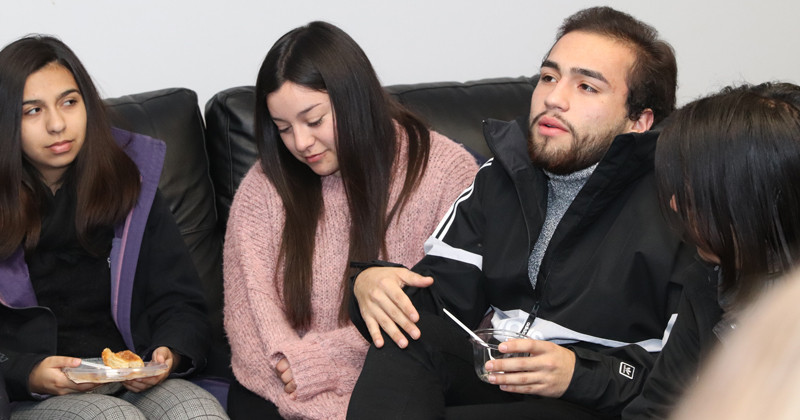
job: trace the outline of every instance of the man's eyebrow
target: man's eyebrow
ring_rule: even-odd
[[[541,65],[541,67],[546,67],[555,69],[555,70],[560,72],[560,69],[558,64],[550,60],[544,60]]]
[[[579,68],[571,68],[570,71],[573,74],[579,74],[588,77],[596,79],[610,85],[608,81],[600,72],[593,70],[583,68]],[[555,62],[548,59],[543,61],[541,67],[544,68],[544,67],[551,68],[559,72],[561,71],[559,65]]]
[[[77,89],[69,89],[65,91],[58,95],[57,99],[61,99],[73,93],[79,93],[81,92]],[[42,100],[38,99],[33,99],[31,100],[23,101],[22,105],[37,104],[42,104],[43,102]]]
[[[610,84],[606,78],[600,72],[593,70],[582,68],[573,68],[569,70],[574,74],[579,74],[602,81],[606,84]]]

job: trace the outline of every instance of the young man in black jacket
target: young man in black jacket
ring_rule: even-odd
[[[617,415],[639,391],[673,324],[683,278],[703,275],[690,250],[668,227],[659,211],[653,173],[653,157],[657,133],[648,130],[674,111],[677,68],[673,52],[653,28],[624,13],[605,7],[582,10],[564,21],[554,45],[541,65],[541,76],[532,96],[531,116],[506,123],[491,120],[484,123],[485,137],[495,157],[481,168],[472,186],[463,193],[425,245],[426,255],[411,271],[388,264],[363,270],[355,279],[350,317],[373,344],[351,400],[348,418],[482,418],[489,414],[531,418],[600,418]],[[530,353],[530,357],[490,361],[488,383],[481,382],[474,373],[471,347],[464,333],[441,314],[444,307],[473,329],[485,318],[496,328],[519,331],[534,339],[508,342],[501,351]],[[385,341],[380,328],[392,339]]]

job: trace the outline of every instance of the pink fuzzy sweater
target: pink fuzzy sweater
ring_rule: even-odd
[[[231,208],[224,251],[225,326],[232,349],[232,367],[238,381],[252,391],[276,404],[285,419],[344,419],[352,390],[362,367],[368,344],[352,324],[342,328],[336,321],[342,297],[341,277],[348,264],[349,211],[341,177],[329,176],[322,179],[324,213],[316,234],[311,301],[314,313],[310,329],[303,334],[293,329],[285,317],[282,296],[282,281],[273,281],[276,270],[280,278],[284,266],[277,261],[285,215],[279,196],[257,163],[242,181]],[[400,215],[393,220],[387,233],[388,260],[411,267],[423,257],[423,244],[456,198],[471,183],[478,167],[466,149],[432,131],[429,163],[419,186]],[[275,370],[277,362],[284,357],[288,359],[297,387],[295,400],[289,399]],[[401,190],[405,172],[392,183],[390,203],[394,203]],[[407,157],[404,146],[398,157],[399,167],[404,168]]]

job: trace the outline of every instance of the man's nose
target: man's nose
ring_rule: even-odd
[[[547,109],[556,109],[562,111],[566,111],[569,107],[569,94],[566,83],[563,80],[556,83],[545,98],[545,105]]]

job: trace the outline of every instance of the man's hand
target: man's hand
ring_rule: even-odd
[[[418,339],[421,333],[415,324],[419,319],[419,315],[408,297],[401,289],[406,286],[423,287],[429,287],[433,282],[432,277],[424,277],[405,268],[397,267],[372,267],[359,274],[354,283],[354,292],[359,304],[361,314],[366,324],[375,346],[379,348],[384,344],[380,329],[384,330],[399,347],[406,348],[408,342],[398,326],[404,330],[414,339]]]
[[[505,372],[489,374],[489,383],[498,384],[503,391],[519,393],[535,394],[540,396],[557,398],[562,396],[570,384],[573,374],[576,360],[574,352],[551,342],[531,339],[517,339],[502,343],[497,347],[501,353],[529,353],[530,357],[520,357],[488,361],[485,366],[487,372]]]
[[[145,378],[138,378],[122,382],[123,386],[130,391],[136,393],[144,391],[166,380],[169,375],[180,362],[180,354],[174,353],[167,347],[162,346],[153,351],[151,360],[152,360],[158,363],[166,364],[168,367],[167,371],[159,375]]]
[[[284,357],[277,363],[276,368],[277,373],[278,377],[282,380],[285,385],[283,390],[290,395],[287,397],[293,400],[296,398],[295,392],[297,388],[296,384],[294,380],[292,371],[289,364],[288,360]]]
[[[30,392],[41,394],[54,395],[63,395],[72,393],[88,391],[102,385],[92,383],[76,384],[65,375],[60,368],[65,367],[78,367],[81,363],[81,359],[72,357],[50,356],[39,363],[34,367],[30,374],[28,383]]]

